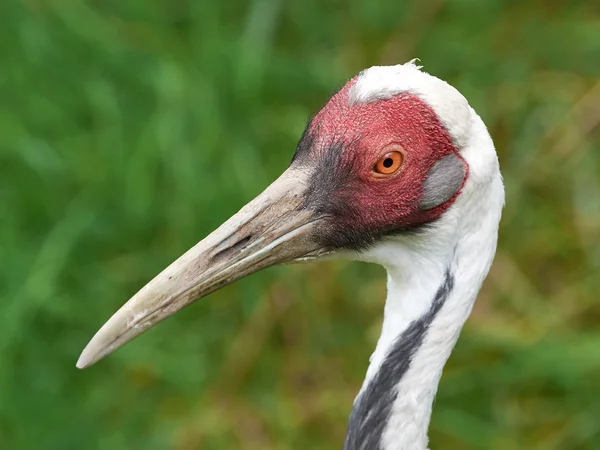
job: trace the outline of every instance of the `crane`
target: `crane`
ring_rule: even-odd
[[[482,120],[453,86],[425,72],[413,60],[402,65],[369,67],[347,82],[308,123],[289,167],[267,189],[154,278],[105,323],[82,352],[76,367],[87,367],[187,305],[247,275],[275,264],[329,258],[344,258],[381,264],[387,271],[387,294],[381,333],[349,418],[344,450],[426,450],[428,443],[427,433],[434,399],[441,374],[491,265],[496,249],[499,223],[504,202],[504,187],[493,142]]]

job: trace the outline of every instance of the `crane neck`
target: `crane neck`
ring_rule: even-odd
[[[491,265],[496,248],[498,224],[503,203],[503,191],[499,174],[490,184],[490,192],[479,191],[478,196],[493,198],[493,188],[499,194],[489,203],[490,207],[471,211],[480,203],[472,199],[462,201],[449,211],[444,220],[419,236],[399,237],[374,249],[363,259],[382,264],[387,270],[387,286],[388,290],[381,335],[371,359],[364,383],[355,401],[349,422],[344,450],[374,449],[381,450],[426,450],[428,442],[427,433],[434,399],[443,368],[457,340],[463,325],[470,313],[481,285]]]

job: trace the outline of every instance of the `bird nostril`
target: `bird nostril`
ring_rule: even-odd
[[[212,259],[215,260],[224,258],[230,256],[235,253],[241,251],[249,242],[253,237],[250,235],[241,239],[229,246],[223,249],[218,251],[213,255]]]

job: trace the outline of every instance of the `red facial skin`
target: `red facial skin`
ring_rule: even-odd
[[[300,163],[314,165],[313,190],[319,212],[330,217],[328,235],[350,228],[354,230],[354,234],[365,233],[372,235],[370,241],[393,231],[410,228],[435,220],[452,205],[460,190],[448,201],[432,209],[420,210],[419,204],[423,194],[423,184],[429,171],[438,159],[453,153],[461,157],[450,136],[431,107],[413,94],[403,93],[388,99],[348,106],[348,91],[357,80],[353,79],[334,95],[322,110],[313,118],[305,135],[310,138],[310,148],[304,150],[307,154],[299,155]],[[399,171],[389,176],[377,176],[373,169],[378,160],[390,150],[397,150],[399,145],[404,159]],[[334,165],[321,163],[330,151],[342,152]],[[468,167],[465,161],[467,169],[463,185],[468,175]],[[346,167],[334,167],[339,164]]]

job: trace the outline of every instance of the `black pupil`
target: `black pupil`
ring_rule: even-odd
[[[393,164],[393,159],[391,158],[386,158],[383,162],[383,166],[387,168],[391,167]]]

